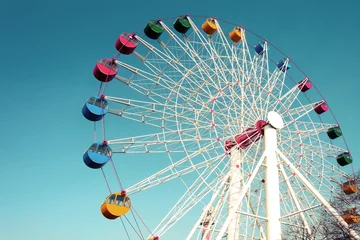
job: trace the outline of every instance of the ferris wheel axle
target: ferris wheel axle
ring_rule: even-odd
[[[258,120],[254,125],[248,128],[243,132],[239,134],[234,137],[234,140],[226,140],[225,143],[225,149],[228,153],[232,147],[237,146],[242,149],[245,149],[252,144],[260,140],[263,135],[264,135],[264,131],[263,129],[267,123],[266,121],[262,120]]]

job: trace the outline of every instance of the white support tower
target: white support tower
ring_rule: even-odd
[[[277,240],[281,239],[280,207],[279,179],[278,164],[276,152],[277,146],[277,131],[274,127],[270,125],[266,125],[264,129],[265,155],[265,163],[266,167],[265,174],[265,180],[266,202],[266,216],[267,220],[266,231],[266,240]]]
[[[241,151],[236,147],[231,148],[230,167],[229,188],[229,192],[228,199],[229,197],[228,206],[228,210],[229,214],[234,208],[237,208],[235,215],[230,222],[228,227],[227,234],[227,240],[239,240],[239,229],[240,219],[239,206],[235,206],[239,199],[241,188],[241,178],[242,176],[240,171],[241,163]]]

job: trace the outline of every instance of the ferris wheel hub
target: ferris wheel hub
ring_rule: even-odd
[[[261,138],[264,134],[264,130],[265,125],[270,125],[274,128],[276,129],[280,129],[284,127],[284,123],[282,118],[277,112],[271,111],[267,114],[268,121],[269,122],[267,122],[263,120],[259,120],[252,126],[246,129],[246,130],[239,134],[234,137],[234,141],[232,140],[226,140],[225,143],[225,149],[228,153],[232,147],[237,146],[242,149],[244,149],[251,145],[252,143],[256,142],[261,139]]]
[[[271,111],[270,111],[267,116],[268,117],[268,121],[270,125],[276,129],[280,129],[284,127],[284,123],[282,118],[277,112]]]
[[[264,131],[263,129],[266,124],[267,126],[267,122],[263,120],[258,120],[255,124],[248,128],[244,131],[234,137],[234,140],[226,140],[225,143],[225,150],[229,153],[230,149],[236,146],[240,148],[241,149],[245,149],[252,144],[260,140],[263,135],[264,135]]]

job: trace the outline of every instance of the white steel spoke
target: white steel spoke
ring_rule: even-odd
[[[331,124],[315,122],[310,122],[296,121],[296,123],[288,125],[288,130],[284,129],[283,131],[286,131],[288,135],[292,139],[296,139],[300,134],[302,139],[305,139],[310,137],[314,137],[326,132],[331,128],[339,126],[336,124]],[[293,126],[296,125],[296,128]]]
[[[291,107],[294,102],[298,100],[298,96],[301,92],[297,85],[296,85],[289,89],[281,96],[274,102],[273,102],[269,108],[272,110],[275,110],[279,104],[280,103],[282,103],[278,110],[276,111],[280,112],[284,112]]]
[[[319,101],[321,102],[312,103],[298,107],[290,109],[287,109],[285,112],[281,113],[280,113],[284,119],[288,120],[287,124],[284,125],[286,126],[297,121],[299,119],[308,114],[312,111],[314,110],[314,108],[325,102],[323,101]]]
[[[305,217],[302,211],[302,208],[299,201],[296,196],[296,194],[290,183],[287,175],[281,163],[279,166],[282,175],[285,180],[289,193],[296,206],[297,211],[299,211],[300,215],[300,216],[307,231],[310,236],[311,234],[311,230]]]
[[[202,168],[207,167],[207,165],[212,163],[222,158],[224,155],[214,157],[214,158],[206,160],[198,164],[183,168],[181,168],[186,162],[191,161],[191,157],[192,158],[203,153],[206,149],[201,149],[197,151],[169,166],[163,169],[149,177],[134,185],[128,188],[127,191],[130,194],[138,192],[163,183],[172,180],[172,179],[181,177],[181,176],[192,172]],[[212,144],[210,144],[206,147],[211,147]]]
[[[172,129],[176,126],[179,121],[193,125],[193,120],[197,118],[197,122],[201,124],[205,124],[209,125],[210,119],[205,122],[197,117],[197,112],[193,109],[188,108],[184,106],[180,106],[168,104],[163,104],[151,102],[140,101],[122,98],[116,98],[108,96],[105,98],[110,101],[118,104],[120,108],[116,109],[110,109],[109,113],[133,120],[139,122],[144,123],[161,128]]]
[[[224,187],[227,181],[229,175],[229,171],[221,180],[222,181],[218,181],[219,183],[218,187],[217,187],[216,191],[214,191],[211,199],[208,203],[206,207],[204,209],[203,213],[202,213],[187,237],[186,240],[191,240],[196,230],[200,224],[205,218],[205,215],[208,211],[211,208],[218,197],[221,198],[222,195],[223,197],[224,191]],[[215,211],[216,213],[218,209],[216,207]],[[211,224],[211,220],[210,223],[208,224]]]
[[[223,155],[222,159],[217,159],[218,163],[216,164],[215,168],[211,168],[207,167],[203,172],[194,182],[188,189],[158,226],[155,230],[156,234],[160,236],[170,229],[179,219],[189,211],[198,203],[208,194],[216,189],[217,186],[222,178],[214,175],[212,180],[211,176],[213,175],[216,168],[223,161],[225,157]]]
[[[197,148],[191,149],[193,148],[188,149],[188,152],[193,152],[197,151],[203,147],[201,146],[205,144],[207,145],[211,142],[216,142],[216,138],[202,138],[200,134],[195,133],[201,133],[201,128],[190,128],[188,129],[180,130],[176,130],[152,134],[120,139],[112,140],[108,140],[108,142],[112,147],[113,153],[161,153],[178,152],[182,152],[187,151],[178,143],[184,142],[188,146],[193,143],[198,143]],[[207,129],[203,129],[202,131],[207,131]]]
[[[150,96],[154,96],[175,105],[179,104],[186,105],[194,107],[200,105],[191,95],[194,91],[190,88],[182,86],[180,82],[176,82],[169,77],[161,77],[165,74],[159,75],[155,73],[150,73],[120,61],[116,61],[118,65],[128,70],[133,73],[132,77],[124,80],[120,75],[116,78],[123,82],[132,87],[139,92],[144,95],[151,98],[156,102],[159,102],[154,98]],[[144,85],[144,79],[151,83],[150,85]],[[140,76],[141,80],[140,81],[135,78],[136,76]],[[202,107],[207,107],[207,103],[203,103]],[[210,99],[209,95],[206,100]],[[176,99],[172,98],[176,97]]]
[[[310,138],[307,138],[312,140],[311,144],[306,142],[301,142],[296,139],[292,139],[288,136],[283,135],[281,139],[287,139],[287,141],[291,141],[296,145],[298,145],[298,147],[293,149],[297,149],[300,148],[304,150],[302,151],[308,154],[313,154],[320,157],[322,159],[326,158],[327,157],[335,157],[339,154],[348,151],[345,149],[337,146],[323,141],[317,138],[309,137]]]

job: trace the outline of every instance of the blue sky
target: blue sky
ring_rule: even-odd
[[[121,240],[124,233],[119,222],[110,222],[100,217],[99,206],[107,193],[101,173],[90,170],[82,163],[82,154],[92,142],[92,125],[81,116],[81,107],[86,99],[97,92],[98,83],[92,76],[93,67],[98,58],[114,56],[114,40],[123,31],[140,31],[149,19],[175,16],[187,13],[197,15],[214,16],[242,25],[268,39],[288,55],[311,77],[318,88],[328,101],[344,132],[355,162],[354,168],[359,169],[360,151],[358,147],[358,125],[360,101],[358,97],[359,80],[358,71],[360,50],[358,45],[360,16],[358,12],[360,2],[355,0],[331,1],[320,0],[282,1],[215,1],[211,0],[201,4],[195,1],[184,0],[176,4],[171,1],[141,1],[131,6],[130,2],[119,1],[103,2],[90,0],[82,1],[15,1],[3,0],[0,9],[0,76],[1,84],[0,93],[6,104],[2,104],[2,123],[0,129],[1,156],[0,181],[1,196],[0,201],[0,238],[8,240],[26,239],[31,240],[61,239],[76,240],[114,239],[116,233]],[[171,205],[164,200],[164,208],[151,212],[152,204],[145,200],[139,201],[139,209],[149,221],[152,215],[162,216]],[[130,134],[130,130],[119,123],[119,133]],[[170,197],[163,191],[153,192],[164,198]],[[134,167],[129,163],[126,171]],[[157,224],[150,221],[149,226]]]

